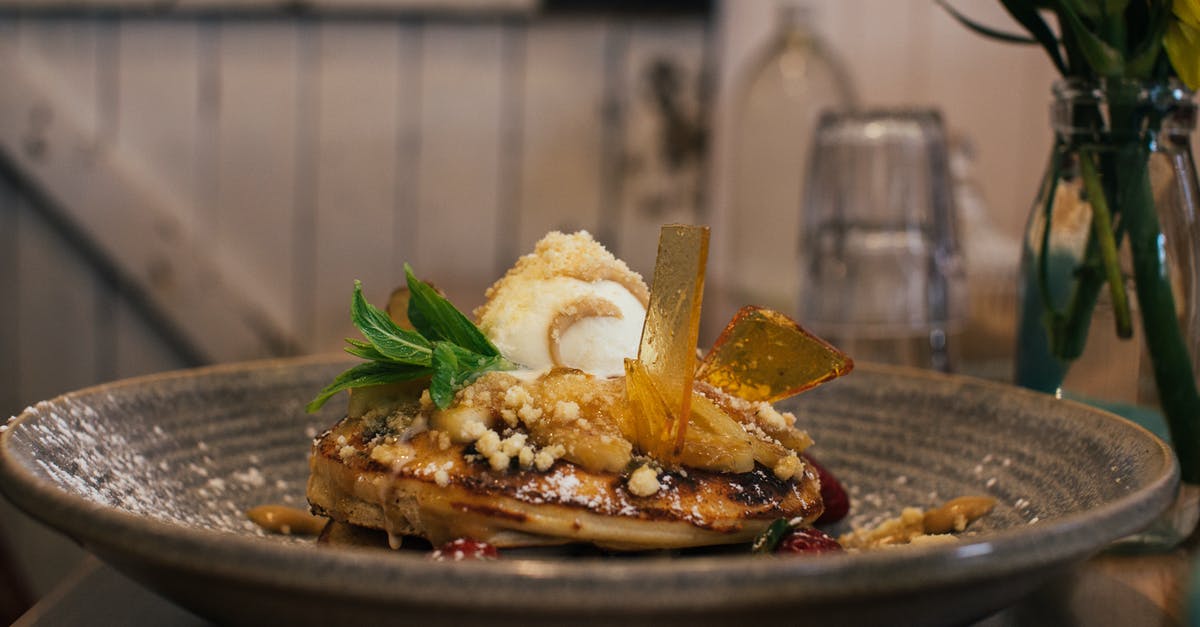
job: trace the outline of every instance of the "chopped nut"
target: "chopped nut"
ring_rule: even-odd
[[[523,387],[519,385],[514,385],[505,392],[504,399],[504,406],[512,409],[516,409],[532,403],[533,399],[529,392]]]
[[[658,480],[657,473],[649,464],[645,464],[634,471],[630,476],[626,486],[633,495],[645,497],[650,496],[658,492],[661,486]]]
[[[756,414],[765,426],[773,430],[781,430],[786,429],[790,426],[781,413],[768,403],[761,403]]]
[[[535,422],[541,418],[543,414],[543,410],[531,404],[524,404],[517,413],[521,420],[527,423]]]
[[[499,471],[507,469],[509,467],[511,460],[510,456],[501,451],[497,450],[488,456],[488,460],[489,464],[493,470]]]
[[[774,466],[773,471],[776,477],[785,481],[790,479],[802,471],[803,465],[798,456],[793,453],[779,460]]]
[[[499,436],[495,431],[487,430],[475,443],[476,450],[482,455],[489,457],[493,454],[500,451],[500,440]]]
[[[533,466],[535,455],[533,448],[529,446],[523,446],[518,453],[518,464],[523,469],[528,469]]]
[[[573,401],[558,401],[555,406],[554,411],[555,417],[561,421],[567,422],[578,419],[580,415],[580,409],[578,404]]]
[[[516,433],[503,440],[500,444],[500,450],[510,457],[518,454],[518,453],[525,444],[527,439],[527,435],[523,433]]]
[[[540,471],[545,472],[552,466],[556,460],[565,454],[565,447],[558,444],[543,448],[536,453],[534,460],[534,465]]]

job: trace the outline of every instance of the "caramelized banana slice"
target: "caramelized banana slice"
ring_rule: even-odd
[[[632,457],[632,444],[622,436],[621,428],[604,399],[615,397],[608,390],[620,384],[618,380],[600,379],[579,371],[567,369],[555,369],[541,377],[537,391],[538,415],[527,414],[522,420],[533,442],[540,447],[560,445],[564,448],[564,458],[594,472],[619,472],[625,469]]]
[[[744,430],[740,424],[710,400],[702,395],[695,393],[691,405],[692,413],[680,461],[685,466],[722,472],[741,473],[753,470],[756,459],[756,441]],[[767,466],[774,467],[773,461]]]

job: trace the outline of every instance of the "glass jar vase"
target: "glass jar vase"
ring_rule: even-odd
[[[1196,387],[1200,338],[1200,234],[1197,175],[1190,145],[1197,110],[1191,93],[1177,83],[1091,82],[1069,79],[1053,85],[1052,121],[1056,140],[1024,234],[1020,274],[1015,379],[1019,385],[1100,406],[1142,424],[1172,443],[1180,462],[1183,485],[1175,507],[1157,526],[1139,537],[1139,542],[1170,547],[1192,532],[1200,512],[1200,398]]]

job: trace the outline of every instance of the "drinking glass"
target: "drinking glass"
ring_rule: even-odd
[[[801,321],[857,360],[874,361],[951,371],[965,315],[964,274],[960,255],[944,125],[938,112],[930,108],[823,112],[813,140],[803,210],[803,233],[801,245]]]

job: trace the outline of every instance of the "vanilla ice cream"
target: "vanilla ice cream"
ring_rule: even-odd
[[[648,291],[642,279],[584,231],[569,235],[553,232],[543,238],[532,253],[522,257],[506,275],[488,290],[488,301],[476,312],[480,328],[507,358],[531,370],[539,371],[558,366],[574,368],[605,377],[618,376],[624,374],[624,359],[636,357],[646,310]]]

